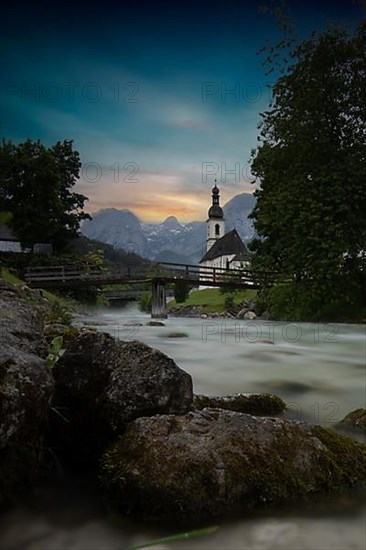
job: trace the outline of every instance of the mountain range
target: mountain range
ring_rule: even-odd
[[[108,208],[100,210],[93,214],[93,219],[84,221],[81,230],[82,234],[89,238],[112,245],[116,248],[135,253],[151,260],[194,264],[198,262],[206,251],[206,222],[196,221],[185,223],[180,222],[175,216],[170,216],[160,223],[144,223],[134,213],[127,209]],[[254,236],[253,222],[247,218],[255,205],[255,199],[252,194],[242,193],[235,196],[223,206],[226,233],[235,227],[245,243],[249,242]]]

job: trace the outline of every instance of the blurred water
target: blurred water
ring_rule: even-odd
[[[238,321],[226,319],[169,318],[163,321],[165,326],[153,327],[145,325],[151,320],[149,316],[138,311],[136,304],[131,303],[123,310],[107,310],[90,319],[80,317],[76,323],[81,324],[91,322],[100,330],[108,332],[123,340],[138,339],[172,357],[180,367],[190,373],[193,379],[195,393],[204,393],[210,395],[222,395],[240,392],[273,392],[279,395],[289,404],[292,416],[330,426],[340,420],[349,412],[359,407],[366,407],[366,325],[291,323],[263,321]],[[175,333],[184,333],[185,337],[168,337]],[[139,322],[143,326],[134,326]]]
[[[131,303],[121,310],[106,310],[91,316],[77,317],[76,325],[89,325],[127,341],[138,339],[168,354],[182,368],[192,375],[195,392],[216,395],[244,392],[271,391],[281,396],[289,405],[289,416],[322,424],[330,427],[352,410],[366,405],[366,325],[286,323],[263,321],[247,321],[170,318],[163,321],[165,326],[146,326],[151,317],[138,311],[135,303]],[[107,512],[92,480],[82,476],[78,478],[63,478],[38,489],[29,500],[3,514],[0,520],[0,549],[9,550],[122,550],[140,543],[169,534],[174,530],[174,525],[154,528],[129,522]],[[205,538],[160,545],[156,549],[225,550],[298,550],[364,550],[366,546],[366,489],[325,495],[295,504],[279,506],[220,524],[216,533]]]

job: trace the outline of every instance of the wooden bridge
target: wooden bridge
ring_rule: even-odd
[[[107,270],[88,267],[76,270],[74,266],[60,265],[62,266],[34,267],[28,268],[25,273],[25,279],[28,285],[34,288],[75,288],[89,286],[103,286],[117,284],[125,284],[132,285],[151,284],[152,292],[152,318],[167,317],[166,300],[166,291],[165,287],[167,283],[175,283],[180,280],[195,286],[203,285],[217,287],[228,287],[257,289],[272,285],[275,280],[275,273],[264,273],[254,275],[250,270],[240,269],[230,269],[206,267],[187,264],[160,262],[147,267],[143,266],[129,265],[118,270]]]

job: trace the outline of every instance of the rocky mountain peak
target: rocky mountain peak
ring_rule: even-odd
[[[182,225],[181,224],[175,216],[169,216],[164,220],[162,224],[165,228],[170,229],[178,229],[182,228]]]

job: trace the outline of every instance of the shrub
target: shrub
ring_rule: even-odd
[[[235,307],[234,296],[230,294],[225,297],[224,306],[226,310],[231,309],[232,309]]]
[[[151,312],[152,304],[152,291],[148,291],[141,295],[141,296],[138,303],[140,311],[146,312],[149,313]]]
[[[186,301],[188,297],[190,289],[190,287],[185,280],[179,280],[175,282],[174,287],[174,296],[176,303],[182,303]]]

